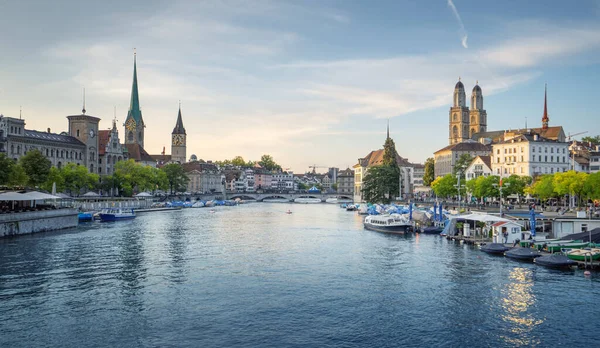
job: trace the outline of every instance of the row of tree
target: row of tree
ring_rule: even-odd
[[[578,206],[584,203],[588,200],[600,200],[600,172],[589,174],[581,172],[569,171],[560,173],[541,175],[531,186],[527,188],[526,192],[543,200],[554,198],[560,198],[568,195],[578,198]]]
[[[230,165],[241,167],[252,167],[256,164],[258,164],[263,168],[269,171],[281,171],[282,167],[274,161],[273,157],[266,154],[261,156],[261,159],[258,161],[248,161],[246,162],[242,156],[237,156],[230,160],[228,159],[220,161],[215,161],[214,163],[222,167]]]
[[[479,199],[484,198],[495,198],[500,197],[500,187],[502,187],[502,193],[503,197],[516,194],[524,197],[526,187],[531,184],[531,177],[525,176],[512,175],[507,178],[503,178],[501,186],[499,176],[481,176],[475,179],[468,180],[465,184],[458,185],[458,177],[449,173],[448,175],[435,179],[431,186],[437,197],[444,198],[459,196],[459,188],[461,197],[466,197],[467,193],[474,197]]]

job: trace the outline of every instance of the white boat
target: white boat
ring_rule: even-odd
[[[192,208],[201,208],[205,206],[205,205],[202,201],[198,201],[192,205]]]
[[[338,198],[327,198],[325,202],[328,203],[332,204],[336,204],[339,203]]]
[[[358,214],[361,215],[367,215],[368,213],[368,209],[367,205],[363,204],[358,207]]]
[[[295,204],[296,203],[309,204],[321,203],[322,202],[320,198],[298,198],[294,199]]]
[[[412,229],[412,225],[410,221],[401,215],[397,214],[393,214],[389,215],[385,214],[386,215],[371,215],[366,217],[364,221],[364,226],[366,229],[381,232],[399,234],[403,234],[408,233]]]

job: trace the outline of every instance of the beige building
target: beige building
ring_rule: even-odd
[[[113,120],[113,127],[109,130],[100,130],[98,136],[99,147],[98,152],[98,174],[103,175],[112,175],[114,172],[114,166],[117,162],[125,159],[125,154],[126,152],[124,147],[120,142],[118,131],[116,124],[116,120]]]
[[[461,155],[466,154],[470,155],[471,157],[482,156],[489,156],[491,152],[491,146],[482,144],[471,140],[464,142],[450,145],[434,153],[435,169],[435,177],[441,177],[452,173],[454,165]]]
[[[349,168],[338,172],[337,177],[337,192],[340,194],[354,195],[354,171]]]
[[[353,166],[354,172],[354,202],[363,202],[363,197],[362,190],[364,178],[369,168],[383,164],[384,149],[374,151],[371,151],[368,155],[363,158],[359,158],[357,164]],[[396,154],[396,161],[400,169],[401,192],[397,193],[402,195],[401,199],[410,198],[413,194],[413,187],[412,183],[413,171],[413,165],[404,158]]]
[[[225,185],[225,179],[224,177],[215,164],[196,161],[193,162],[189,162],[182,164],[185,172],[189,179],[187,188],[187,192],[194,193],[222,193]]]
[[[463,83],[459,80],[455,86],[453,97],[453,105],[450,109],[449,116],[449,144],[451,145],[466,141],[471,138],[473,134],[487,131],[487,114],[485,109],[483,109],[483,97],[481,88],[477,83],[472,90],[471,103],[471,108],[467,107],[466,102],[466,96]]]

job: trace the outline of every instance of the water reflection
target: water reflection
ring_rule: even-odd
[[[536,305],[536,298],[533,292],[534,276],[532,269],[517,267],[510,272],[509,277],[510,280],[502,291],[503,296],[501,305],[503,312],[501,316],[502,320],[508,325],[507,330],[511,333],[501,336],[505,341],[515,346],[540,344],[540,340],[535,338],[532,334],[535,327],[543,323],[544,319],[537,319],[531,312],[532,307]]]

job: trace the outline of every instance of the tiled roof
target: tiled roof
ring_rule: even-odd
[[[127,149],[129,154],[129,159],[133,159],[137,162],[157,162],[140,146],[142,145],[136,144],[124,144]]]
[[[166,163],[170,161],[171,161],[171,155],[155,154],[151,154],[153,155],[149,155],[157,162],[162,163]]]
[[[345,176],[349,176],[353,177],[354,175],[354,171],[349,168],[343,170],[338,173],[338,177]]]
[[[103,155],[105,154],[105,150],[110,138],[110,130],[99,130],[98,133],[98,137],[99,145],[98,154],[102,156]]]
[[[201,172],[209,171],[213,171],[217,172],[218,168],[215,164],[211,163],[204,163],[197,161],[193,161],[195,162],[189,162],[182,164],[183,167],[185,172],[190,172],[194,170]]]
[[[479,158],[490,170],[491,168],[491,157],[490,155],[486,155],[484,156],[476,156],[469,165],[470,166]]]
[[[375,151],[371,151],[366,157],[359,159],[359,164],[364,167],[368,167],[375,166],[383,164],[384,149],[380,149]],[[403,166],[407,166],[411,167],[413,165],[407,160],[396,153],[396,161],[398,165]]]
[[[43,140],[57,142],[66,143],[76,145],[80,145],[85,147],[85,144],[84,144],[76,138],[71,136],[67,135],[58,134],[24,129],[24,136],[27,138],[31,138],[39,140]]]
[[[563,126],[553,126],[546,129],[540,128],[519,129],[511,130],[504,130],[484,132],[476,133],[472,135],[472,139],[477,141],[482,138],[488,138],[492,140],[492,142],[500,142],[503,138],[505,133],[513,133],[511,134],[526,133],[533,132],[538,134],[543,137],[548,138],[552,140],[559,140],[559,136],[561,135],[561,131],[564,135]]]
[[[551,142],[555,143],[559,140],[544,137],[539,135],[536,141],[535,136],[536,134],[528,133],[530,134],[522,134],[513,138],[503,141],[497,143],[500,144],[504,144],[518,142]]]
[[[472,141],[467,141],[469,142],[465,142],[449,145],[435,152],[434,154],[436,154],[440,152],[451,150],[452,151],[491,151],[491,147],[487,145],[482,144],[478,142]]]

